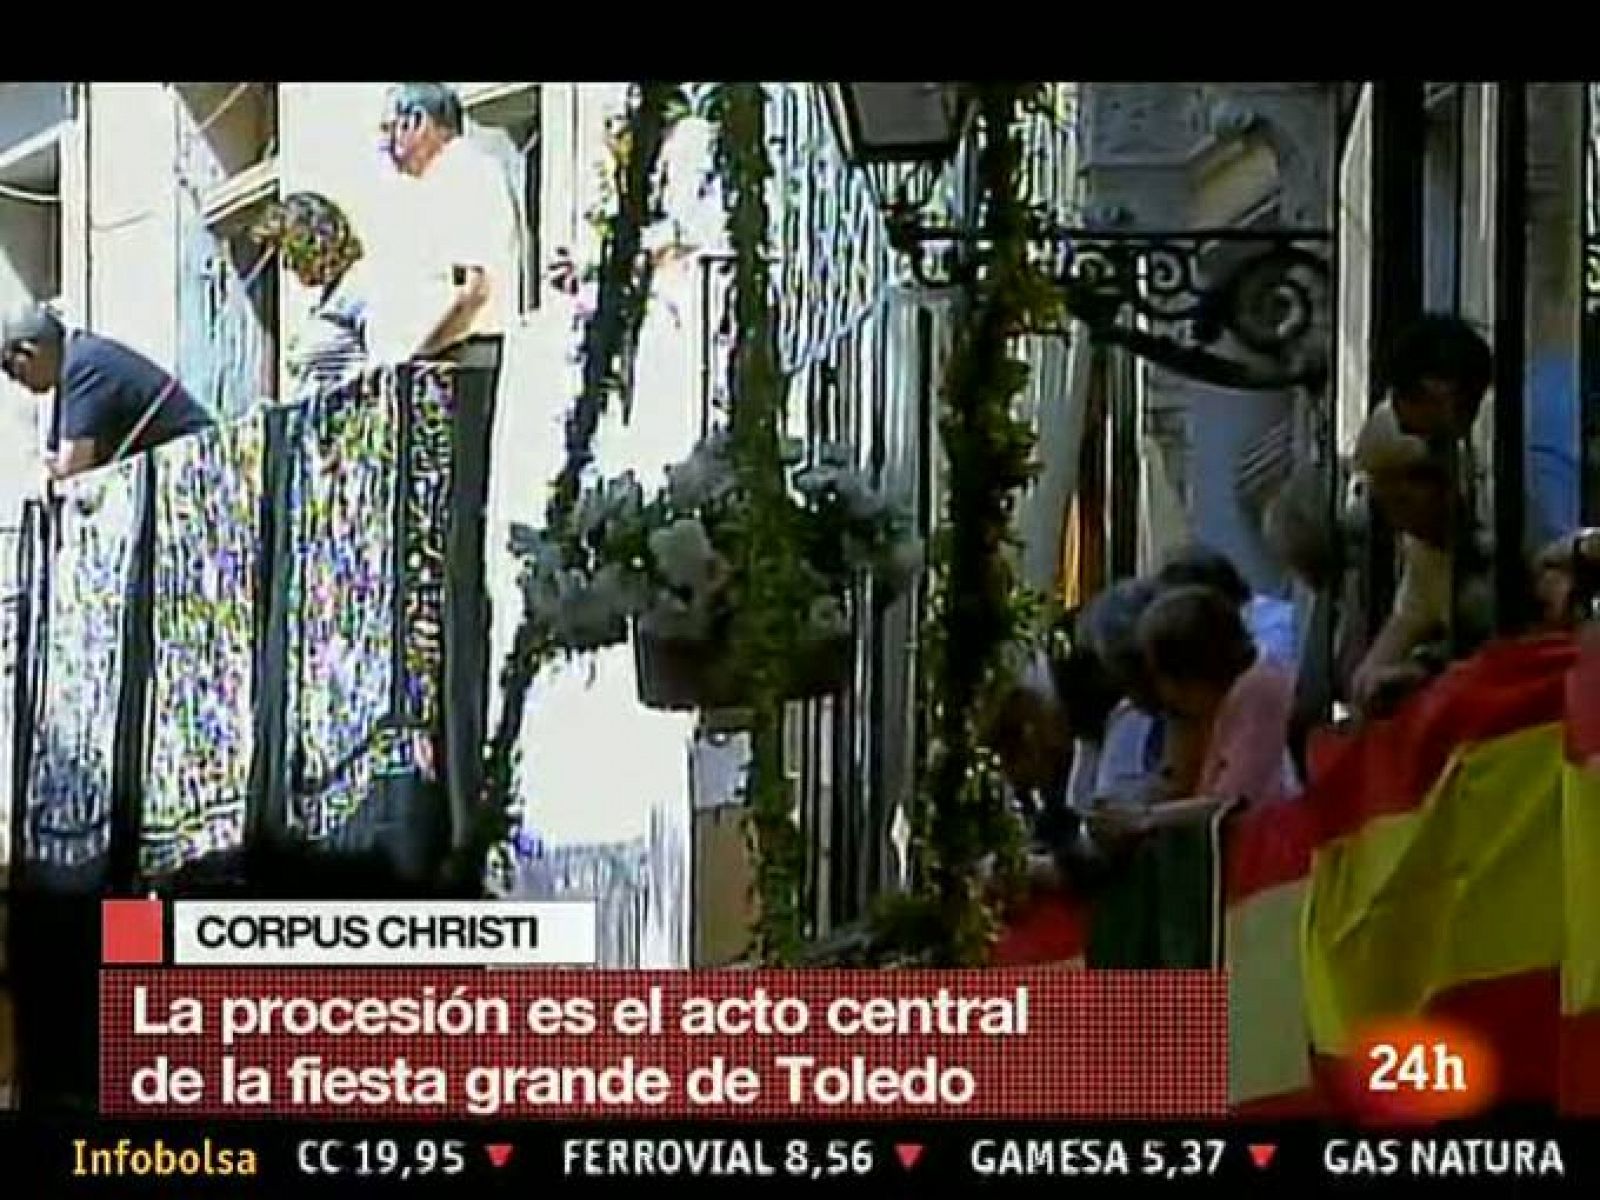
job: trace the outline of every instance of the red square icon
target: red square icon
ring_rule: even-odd
[[[102,906],[102,960],[104,964],[125,965],[160,965],[164,960],[163,903],[159,900],[105,900]]]

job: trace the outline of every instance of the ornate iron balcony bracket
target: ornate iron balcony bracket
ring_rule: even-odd
[[[1147,360],[1192,379],[1220,387],[1257,391],[1317,385],[1326,380],[1331,362],[1333,316],[1328,234],[1322,231],[1200,230],[1174,233],[1068,229],[1041,224],[1030,237],[1030,257],[1058,287],[1067,313],[1086,326],[1092,338],[1123,346]],[[890,219],[891,244],[906,258],[915,281],[931,289],[981,283],[989,237],[985,232],[922,224],[901,214]]]

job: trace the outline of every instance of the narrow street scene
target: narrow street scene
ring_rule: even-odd
[[[1366,1032],[1386,1021],[1452,1020],[1489,1049],[1505,1108],[1600,1117],[1600,84],[1496,83],[0,83],[0,1109],[94,1111],[101,901],[107,898],[594,900],[602,969],[1000,967],[1227,970],[1230,1104],[1244,1117],[1339,1114]]]

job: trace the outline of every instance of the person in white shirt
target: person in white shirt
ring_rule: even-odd
[[[464,136],[464,111],[458,95],[444,83],[402,83],[390,90],[380,131],[386,155],[405,180],[391,197],[397,207],[384,251],[385,311],[378,311],[397,357],[446,360],[499,373],[505,335],[513,312],[519,242],[516,205],[505,169],[495,158]]]
[[[506,335],[513,309],[519,253],[517,211],[507,171],[496,160],[464,136],[464,110],[458,94],[444,83],[400,83],[390,90],[380,130],[384,150],[399,175],[374,255],[378,290],[369,320],[379,359],[451,362],[464,373],[453,416],[454,445],[451,577],[445,635],[446,693],[451,699],[444,751],[455,850],[464,850],[482,787],[482,749],[488,729],[491,617],[484,562],[496,400]]]

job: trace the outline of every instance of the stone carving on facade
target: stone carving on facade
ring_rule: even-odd
[[[1197,85],[1162,83],[1092,85],[1086,130],[1086,165],[1095,169],[1122,166],[1164,165],[1185,160],[1200,136]]]
[[[1336,96],[1334,84],[1216,84],[1203,86],[1205,120],[1209,134],[1220,139],[1259,137],[1266,141],[1274,156],[1280,188],[1280,223],[1287,229],[1326,229],[1331,225],[1332,197],[1330,170],[1332,158]]]

